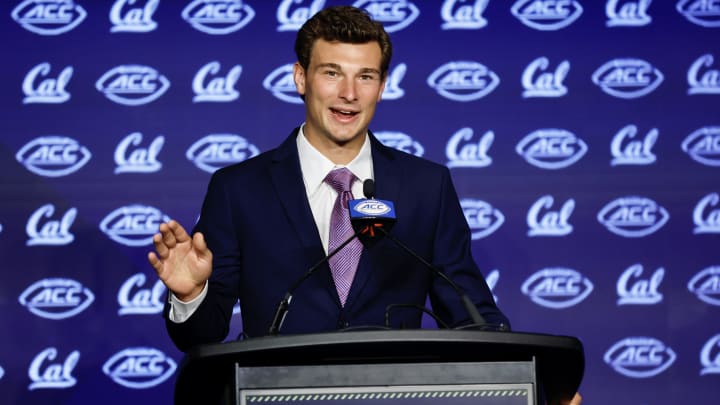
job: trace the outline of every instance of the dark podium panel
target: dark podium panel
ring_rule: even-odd
[[[390,330],[384,331],[362,331],[263,337],[241,341],[199,346],[188,352],[180,367],[175,385],[175,404],[253,403],[294,404],[372,404],[379,403],[396,405],[434,403],[453,405],[476,404],[500,405],[535,404],[539,392],[551,405],[562,399],[570,399],[578,389],[584,373],[584,354],[581,342],[574,337],[508,332],[447,330]]]

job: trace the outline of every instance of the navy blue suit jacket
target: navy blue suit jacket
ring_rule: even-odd
[[[202,232],[213,255],[213,270],[209,283],[208,294],[196,312],[185,323],[166,322],[170,336],[182,351],[196,344],[222,341],[227,336],[233,304],[239,299],[244,333],[251,337],[267,334],[277,306],[291,285],[325,255],[305,191],[296,144],[297,129],[278,147],[249,160],[216,171],[210,181],[199,221],[194,231]],[[447,168],[382,145],[371,133],[372,155],[377,197],[394,202],[398,219],[391,233],[440,269],[463,288],[488,322],[509,324],[507,318],[499,311],[470,251],[470,233]],[[386,307],[391,304],[409,304],[424,306],[429,295],[434,312],[450,326],[470,322],[454,289],[389,240],[384,239],[364,249],[345,307],[341,306],[328,266],[322,266],[296,290],[281,333],[307,333],[327,331],[356,326],[382,326],[385,322]],[[391,327],[420,328],[422,312],[412,309],[391,311]]]

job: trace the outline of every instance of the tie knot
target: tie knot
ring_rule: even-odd
[[[350,191],[352,183],[353,183],[356,177],[351,171],[346,168],[341,168],[330,171],[324,180],[328,184],[338,193]]]

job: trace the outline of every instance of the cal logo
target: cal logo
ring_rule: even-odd
[[[111,9],[109,14],[109,18],[112,24],[110,31],[114,33],[118,32],[143,33],[154,31],[157,27],[157,23],[153,19],[153,15],[158,7],[160,0],[146,0],[144,5],[140,4],[137,0],[116,0]]]
[[[631,99],[642,97],[652,92],[661,84],[664,79],[663,75],[659,70],[649,63],[643,60],[631,58],[618,58],[605,63],[593,73],[592,78],[593,82],[609,95],[620,98]]]
[[[607,0],[606,7],[606,15],[608,19],[605,26],[612,27],[632,27],[645,26],[650,24],[652,19],[648,14],[648,8],[653,0],[635,0],[631,1],[615,0]]]
[[[105,362],[102,368],[103,372],[116,383],[125,387],[135,389],[143,389],[157,386],[169,378],[175,371],[177,367],[176,362],[158,349],[146,347],[136,347],[134,348],[127,348],[115,354]]]
[[[410,136],[404,133],[396,131],[380,131],[373,134],[378,138],[378,140],[386,146],[417,156],[423,156],[425,150],[424,147]]]
[[[59,359],[57,348],[50,347],[37,354],[31,363],[27,373],[32,382],[28,387],[29,390],[42,389],[62,389],[71,387],[77,384],[77,380],[72,374],[80,358],[80,352],[76,350],[71,352],[64,360]]]
[[[156,279],[154,284],[150,287],[146,285],[147,279],[146,275],[142,273],[137,273],[126,280],[119,289],[117,298],[119,306],[118,315],[153,314],[157,314],[162,312],[164,305],[163,299],[166,288],[160,279]]]
[[[96,83],[96,89],[105,95],[108,99],[119,104],[131,106],[136,106],[146,104],[155,100],[165,93],[170,86],[170,81],[153,68],[148,66],[138,65],[122,65],[114,68],[105,73]]]
[[[365,9],[375,21],[382,23],[388,33],[399,31],[410,25],[420,14],[419,8],[411,2],[404,0],[358,0],[353,5],[354,7]]]
[[[248,24],[255,17],[255,12],[252,7],[241,0],[194,0],[186,6],[182,13],[182,18],[188,22],[194,28],[202,32],[213,35],[225,35],[239,30]]]
[[[442,25],[442,30],[459,29],[479,29],[485,27],[488,23],[487,19],[482,16],[489,3],[489,0],[476,0],[472,1],[460,0],[445,0],[441,9],[441,16],[444,22]]]
[[[61,136],[44,136],[35,139],[23,146],[16,154],[16,160],[24,166],[30,171],[41,176],[48,177],[59,177],[68,175],[77,171],[81,168],[89,161],[92,156],[91,152],[72,138]]]
[[[653,305],[662,302],[663,298],[663,294],[657,291],[665,275],[665,271],[662,267],[655,270],[649,278],[642,278],[644,267],[640,264],[634,264],[626,269],[617,280],[616,289],[618,296],[617,305]]]
[[[528,210],[526,221],[529,228],[527,235],[531,237],[538,236],[563,236],[571,234],[573,230],[573,226],[569,223],[569,219],[575,207],[575,200],[571,198],[565,201],[560,208],[556,211],[550,209],[554,203],[554,198],[549,195],[541,196]]]
[[[219,61],[214,61],[202,66],[193,79],[193,90],[195,94],[193,98],[193,102],[228,102],[236,100],[240,95],[235,86],[242,72],[242,65],[235,65],[229,69],[225,76],[218,76],[221,66]]]
[[[720,233],[720,195],[717,193],[711,193],[702,198],[695,207],[693,214],[693,219],[695,226],[693,233],[695,234],[716,233]]]
[[[710,266],[697,273],[688,283],[688,290],[697,296],[701,300],[711,305],[720,306],[720,266]]]
[[[282,0],[281,4],[278,7],[276,15],[279,24],[276,30],[281,32],[286,31],[296,31],[311,17],[323,8],[325,4],[325,0],[312,0],[309,5],[302,0]]]
[[[229,134],[210,134],[195,142],[186,152],[186,158],[192,162],[199,168],[207,172],[212,173],[221,167],[240,162],[253,157],[259,154],[259,149],[239,135]]]
[[[522,94],[523,98],[540,97],[561,97],[567,94],[568,90],[564,83],[564,81],[570,69],[570,62],[566,60],[557,65],[554,71],[548,71],[549,65],[549,59],[545,57],[539,57],[529,64],[525,69],[522,76],[522,83],[524,90]]]
[[[152,140],[147,147],[140,146],[144,137],[139,132],[135,132],[128,135],[120,141],[115,150],[114,157],[116,165],[114,172],[115,174],[128,173],[150,173],[159,171],[162,167],[162,163],[158,161],[157,157],[163,146],[165,141],[164,136],[159,136]]]
[[[529,163],[539,168],[552,170],[565,168],[573,164],[582,158],[588,150],[586,143],[569,131],[562,129],[548,128],[550,129],[540,129],[533,132],[524,137],[516,146],[516,152],[521,156]]]
[[[701,370],[700,375],[715,374],[720,374],[720,334],[718,334],[708,340],[703,347],[700,354],[700,360],[703,367]]]
[[[55,207],[51,204],[46,204],[37,209],[30,217],[26,225],[26,232],[29,238],[26,243],[27,246],[36,246],[41,245],[54,246],[67,245],[73,242],[75,236],[70,232],[70,228],[77,216],[77,209],[73,207],[66,212],[58,219],[51,219],[55,213]]]
[[[277,98],[283,101],[294,104],[303,104],[304,102],[297,92],[293,77],[293,64],[291,63],[279,67],[273,70],[263,81],[263,87],[272,93]]]
[[[394,100],[402,98],[405,94],[404,90],[400,87],[400,83],[404,77],[406,73],[407,69],[407,64],[401,63],[389,72],[386,80],[386,84],[382,96],[382,100]]]
[[[473,140],[474,132],[470,127],[463,127],[451,136],[446,146],[447,168],[478,168],[490,166],[492,163],[492,158],[487,154],[495,138],[494,132],[490,129],[476,140]]]
[[[720,167],[720,126],[709,126],[700,128],[686,137],[681,146],[684,151],[694,160],[699,163],[709,166]]]
[[[637,126],[631,124],[624,127],[616,133],[611,142],[610,150],[613,157],[611,161],[611,166],[626,165],[648,165],[653,164],[656,160],[656,155],[651,151],[657,141],[659,132],[657,128],[653,128],[643,137],[638,136],[638,130]]]
[[[686,17],[691,22],[700,26],[709,28],[716,27],[720,27],[720,4],[713,0],[679,0],[676,6],[678,12]]]
[[[113,240],[121,244],[128,246],[145,246],[151,244],[153,235],[158,232],[160,223],[169,221],[169,217],[156,208],[148,206],[136,204],[122,207],[115,209],[103,219],[99,226],[100,230]]]
[[[594,288],[592,282],[580,273],[575,270],[567,268],[558,267],[554,268],[546,268],[538,271],[532,275],[522,284],[521,291],[535,303],[544,307],[555,309],[562,309],[571,307],[577,305],[590,295]]]
[[[435,70],[427,79],[427,84],[438,92],[441,96],[455,101],[466,102],[476,100],[484,97],[490,93],[499,85],[500,81],[499,77],[485,66],[477,62],[465,61],[455,61],[446,63]]]
[[[714,62],[713,54],[704,54],[697,59],[690,67],[687,74],[687,79],[689,87],[688,92],[689,95],[704,94],[720,94],[720,69],[710,69]]]
[[[62,69],[57,77],[49,77],[51,66],[49,63],[45,62],[37,65],[30,70],[24,78],[22,86],[24,95],[23,104],[38,103],[59,104],[68,101],[71,97],[70,93],[65,89],[72,76],[73,72],[73,66],[68,66]]]
[[[90,306],[94,300],[94,294],[87,288],[75,280],[62,278],[46,278],[38,281],[29,286],[19,297],[20,304],[28,308],[29,311],[36,315],[47,319],[58,320],[72,317],[78,314]]]
[[[504,223],[505,218],[501,211],[485,201],[473,199],[463,198],[460,202],[465,218],[471,231],[471,239],[476,240],[484,238],[495,232]]]
[[[512,14],[524,24],[529,27],[537,30],[546,31],[558,30],[567,27],[580,17],[583,11],[582,7],[578,1],[564,0],[519,0],[514,3],[511,9]]]
[[[674,351],[659,340],[651,337],[629,337],[615,343],[604,355],[604,361],[617,372],[631,378],[647,378],[655,376],[661,373],[670,367],[676,359],[676,355]]]
[[[79,5],[72,0],[27,0],[22,2],[14,8],[11,14],[12,18],[27,30],[37,34],[49,36],[62,34],[71,30],[78,26],[87,16],[87,12]]]
[[[620,236],[628,238],[644,237],[657,231],[668,221],[670,216],[667,210],[652,200],[648,198],[632,196],[615,199],[600,210],[597,217],[598,221],[602,224],[610,231]]]

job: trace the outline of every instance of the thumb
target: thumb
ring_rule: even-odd
[[[212,254],[207,245],[204,236],[201,232],[196,232],[193,236],[192,243],[195,251],[198,257],[198,259],[210,261],[212,258]]]

